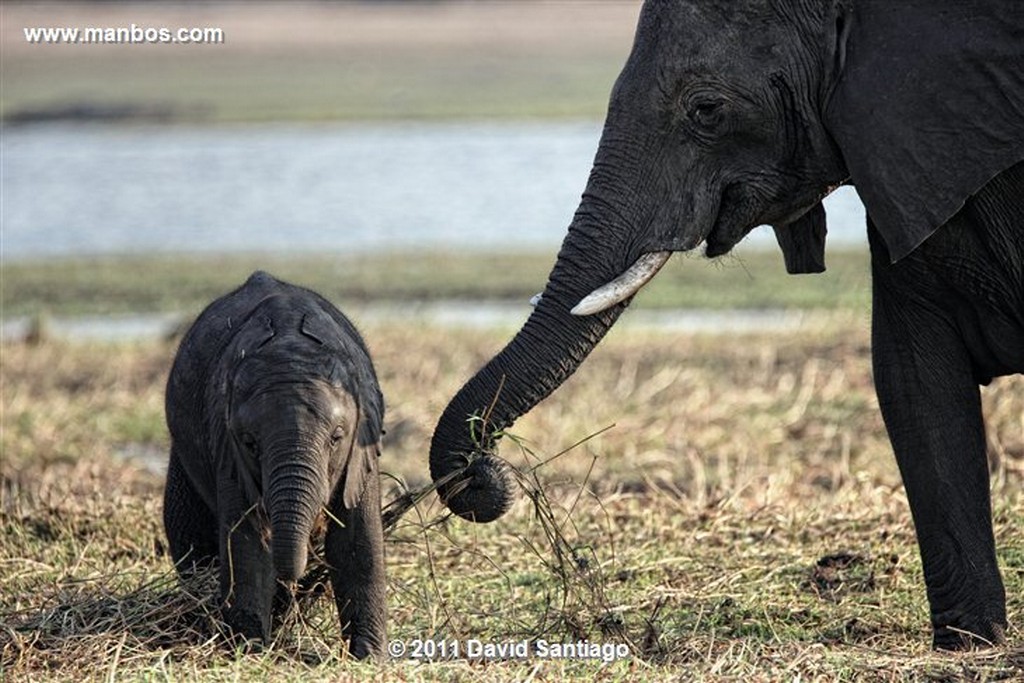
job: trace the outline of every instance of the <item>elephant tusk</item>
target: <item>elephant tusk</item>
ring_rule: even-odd
[[[578,303],[571,311],[572,315],[583,316],[596,314],[609,308],[636,294],[667,262],[671,255],[671,251],[658,251],[644,254],[637,259],[633,265],[615,279],[596,289]]]
[[[538,293],[529,299],[529,305],[532,307],[536,307],[542,299],[543,293]]]

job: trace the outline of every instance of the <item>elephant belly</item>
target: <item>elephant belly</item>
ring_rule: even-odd
[[[1024,372],[1024,162],[998,175],[970,199],[962,210],[923,245],[927,263],[945,285],[942,304],[954,308],[956,320],[976,366],[980,381],[986,382],[993,377]]]
[[[1019,324],[1015,324],[1002,316],[993,315],[986,320],[980,320],[980,329],[975,336],[980,337],[979,341],[971,345],[971,351],[979,372],[978,383],[987,384],[994,377],[1020,373],[1024,373],[1024,330]]]
[[[1024,303],[1019,296],[1011,296],[1014,289],[1019,293],[1024,287],[1024,281],[1010,279],[1005,272],[999,277],[992,277],[992,271],[982,272],[967,286],[958,287],[953,297],[956,323],[973,361],[978,382],[986,385],[992,378],[1024,372]]]

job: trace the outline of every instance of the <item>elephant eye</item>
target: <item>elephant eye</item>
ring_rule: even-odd
[[[258,455],[258,443],[254,436],[250,433],[244,431],[239,438],[239,440],[244,449],[250,454],[254,456]]]
[[[338,443],[345,435],[345,429],[343,425],[337,425],[331,435],[332,444]]]
[[[721,102],[705,100],[694,105],[690,110],[689,115],[692,121],[697,124],[706,127],[712,127],[719,123],[722,118],[723,109]]]

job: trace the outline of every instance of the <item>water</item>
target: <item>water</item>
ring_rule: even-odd
[[[118,127],[70,126],[5,127],[0,131],[2,258],[8,260],[56,256],[164,251],[263,251],[322,250],[340,252],[419,247],[502,248],[507,246],[555,250],[561,241],[585,185],[600,133],[599,123],[539,122],[535,123],[456,123],[359,125],[157,126]],[[844,188],[828,199],[830,245],[864,243],[864,211],[854,191]],[[756,245],[774,245],[774,237],[763,227],[747,238]]]
[[[362,324],[399,323],[406,325],[425,325],[454,329],[482,329],[505,328],[513,332],[525,322],[532,310],[526,301],[518,303],[484,301],[438,301],[432,302],[397,304],[378,304],[350,307],[349,313]],[[801,311],[767,309],[759,310],[627,310],[615,328],[685,333],[749,333],[793,331],[817,323],[816,317]],[[182,315],[160,313],[99,316],[79,316],[46,320],[46,334],[55,338],[74,341],[133,341],[169,337],[182,331],[190,319]],[[0,320],[0,341],[11,342],[26,339],[32,328],[33,320],[22,317]]]

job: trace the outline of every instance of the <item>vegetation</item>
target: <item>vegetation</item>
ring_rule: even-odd
[[[932,653],[922,573],[907,504],[873,395],[868,347],[869,271],[865,252],[829,253],[826,275],[790,278],[777,254],[747,252],[714,262],[678,256],[635,301],[635,308],[778,309],[822,311],[793,332],[728,335],[665,334],[618,325],[573,378],[514,427],[500,450],[521,472],[523,497],[499,523],[477,526],[447,516],[429,488],[427,458],[432,425],[457,387],[507,340],[507,330],[383,322],[369,314],[375,306],[447,300],[524,302],[545,285],[552,254],[479,254],[466,252],[338,257],[334,255],[147,255],[4,263],[0,276],[0,316],[33,316],[40,322],[28,339],[0,338],[0,681],[131,680],[507,680],[986,681],[1024,678],[1020,631],[1011,626],[1008,647],[959,655]],[[118,344],[66,341],[47,332],[46,316],[167,312],[189,317],[258,268],[319,290],[354,315],[371,347],[388,405],[383,465],[388,508],[389,636],[407,648],[403,656],[375,664],[347,659],[329,595],[315,596],[289,617],[266,648],[233,640],[219,619],[212,576],[181,587],[172,571],[161,523],[163,468],[168,448],[162,393],[176,344],[170,338]],[[38,120],[62,111],[227,122],[560,116],[599,118],[629,46],[638,2],[580,3],[430,3],[319,3],[295,9],[274,3],[3,5],[2,117]],[[1024,616],[1024,496],[1024,378],[1015,376],[984,388],[997,539],[1013,625]],[[93,25],[99,15],[107,25],[221,25],[228,42],[209,46],[29,45],[21,37],[22,26]],[[424,662],[412,658],[415,640],[506,643],[540,639],[624,646],[629,656],[615,661],[521,658]]]
[[[182,590],[172,575],[160,521],[161,464],[168,445],[162,414],[162,388],[175,347],[169,340],[120,345],[6,343],[3,347],[0,535],[0,677],[6,680],[320,680],[389,678],[395,680],[558,680],[569,676],[608,680],[1004,680],[1021,676],[1018,631],[1010,631],[1011,647],[967,655],[931,654],[923,580],[907,506],[872,394],[864,324],[769,336],[660,335],[615,329],[575,377],[517,425],[501,451],[523,472],[524,496],[506,518],[485,527],[447,518],[431,492],[392,525],[388,550],[390,637],[412,646],[414,639],[475,639],[500,643],[539,638],[627,645],[630,658],[618,661],[539,660],[354,663],[344,658],[331,601],[321,596],[292,618],[265,650],[234,643],[222,632],[209,582]],[[387,502],[428,487],[426,457],[433,422],[456,387],[505,340],[505,332],[364,324],[389,404],[385,457]],[[1024,521],[1021,377],[984,389],[992,459],[996,532],[1013,624],[1024,614],[1024,543],[1017,532]]]
[[[371,254],[356,256],[322,255],[147,255],[8,262],[3,266],[0,299],[4,316],[52,314],[59,315],[154,312],[198,312],[203,305],[240,284],[254,269],[264,269],[281,278],[305,284],[344,306],[368,304],[449,300],[490,300],[524,303],[543,288],[554,260],[552,253],[477,254],[473,253],[428,252]],[[870,293],[867,251],[828,253],[828,271],[820,276],[787,276],[779,253],[741,250],[735,255],[712,261],[692,255],[678,255],[635,300],[638,308],[749,309],[835,309],[860,312],[868,310]]]

